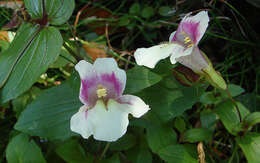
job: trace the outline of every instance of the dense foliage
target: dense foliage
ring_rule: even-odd
[[[260,14],[259,10],[260,4],[258,0],[236,1],[218,0],[135,1],[125,0],[120,1],[112,0],[108,1],[92,0],[35,0],[13,1],[0,1],[0,113],[0,163],[46,163],[59,162],[80,163],[102,162],[116,163],[123,162],[144,163],[158,163],[162,162],[187,163],[199,162],[215,163],[219,162],[236,163],[244,162],[255,163],[260,162],[260,135],[259,131],[260,113],[259,77],[260,71],[259,47],[260,43],[258,27],[260,23],[259,18]],[[79,97],[80,92],[81,78],[75,68],[80,60],[85,60],[90,63],[94,63],[98,58],[115,58],[119,67],[126,72],[126,85],[124,93],[140,97],[151,109],[139,119],[129,114],[129,125],[125,134],[118,141],[109,142],[96,140],[92,135],[87,140],[75,132],[71,132],[70,120],[83,104]],[[137,48],[150,47],[168,40],[170,34],[177,29],[178,25],[186,14],[190,12],[194,15],[202,11],[208,11],[210,19],[208,27],[198,46],[207,55],[213,66],[215,78],[185,67],[179,63],[171,64],[169,58],[163,59],[153,68],[138,65],[134,55]],[[223,78],[226,82],[227,88],[219,86],[224,83],[218,79]],[[106,97],[106,92],[100,95]]]

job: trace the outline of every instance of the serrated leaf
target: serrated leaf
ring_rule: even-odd
[[[164,160],[169,163],[197,163],[199,162],[188,153],[183,145],[177,144],[175,145],[173,145],[167,146],[163,148],[159,151],[159,156]]]
[[[215,111],[220,118],[225,127],[231,134],[236,135],[241,130],[240,125],[240,120],[238,112],[234,103],[230,100],[228,100],[217,105],[215,109]],[[241,115],[241,119],[243,120],[245,116],[249,114],[249,111],[240,103],[238,102],[236,103]]]
[[[236,137],[236,142],[238,143],[242,150],[245,155],[248,162],[249,163],[256,163],[260,162],[260,156],[259,158],[260,152],[260,134],[258,133],[248,133],[243,136],[239,137]]]
[[[161,76],[157,75],[157,74],[152,72],[146,68],[144,67],[136,66],[136,67],[132,69],[127,71],[127,80],[126,87],[124,92],[129,94],[138,92],[159,82],[162,78]]]
[[[18,30],[16,35],[9,48],[0,55],[0,88],[2,87],[8,78],[12,70],[20,56],[23,55],[24,52],[27,47],[35,37],[39,31],[40,30],[40,26],[29,24],[31,23],[24,23],[26,24],[22,24]]]
[[[31,42],[27,43],[26,47],[24,47],[24,51],[20,55],[7,81],[1,91],[0,94],[1,95],[0,102],[4,103],[11,99],[18,97],[19,95],[23,93],[31,87],[37,80],[41,74],[47,70],[48,66],[52,64],[57,58],[60,52],[63,41],[60,32],[56,28],[52,27],[48,27],[41,30],[35,37]],[[16,42],[16,47],[9,47],[16,49],[17,46],[24,41],[20,37],[20,42]],[[6,55],[14,55],[9,53]],[[30,26],[26,28],[33,28]],[[15,56],[16,54],[18,52],[15,52]]]
[[[212,132],[210,130],[203,128],[192,128],[194,129],[190,129],[183,133],[183,139],[181,139],[185,142],[188,142],[193,143],[201,141],[210,140],[211,138]]]
[[[35,140],[29,140],[29,138],[27,135],[23,134],[18,134],[20,135],[15,136],[9,143],[6,150],[6,156],[8,163],[37,163],[46,163],[46,162],[42,154],[41,150],[34,141]]]
[[[73,114],[76,113],[82,104],[79,100],[78,95],[78,89],[72,88],[68,81],[60,85],[43,91],[31,104],[30,103],[22,113],[18,120],[18,121],[15,125],[15,129],[29,134],[34,136],[38,136],[51,139],[65,139],[70,137],[75,134],[71,132],[70,127],[70,119]]]
[[[83,163],[88,162],[87,157],[83,148],[82,147],[76,140],[72,139],[71,139],[58,146],[55,151],[61,158],[67,162],[72,163]]]

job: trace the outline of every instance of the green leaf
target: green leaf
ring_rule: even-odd
[[[243,125],[248,128],[255,125],[255,124],[260,123],[260,112],[253,112],[255,113],[250,113],[250,114],[246,116],[243,122]]]
[[[24,0],[25,6],[28,12],[32,18],[33,19],[38,19],[43,17],[43,11],[42,0]]]
[[[141,12],[142,17],[147,18],[147,19],[151,17],[155,14],[154,11],[154,9],[152,7],[148,6],[143,9],[142,10],[142,14]]]
[[[12,70],[20,56],[23,55],[27,47],[35,37],[39,31],[40,27],[36,25],[33,25],[29,23],[25,23],[27,24],[22,24],[18,30],[16,35],[9,48],[0,55],[0,88],[2,87],[8,78]]]
[[[130,7],[129,12],[131,14],[139,14],[141,9],[140,5],[138,4],[140,3],[135,3]]]
[[[201,95],[204,91],[205,89],[194,86],[192,87],[185,87],[179,84],[174,78],[175,77],[170,76],[169,78],[166,78],[157,84],[146,89],[141,92],[137,95],[141,96],[144,101],[149,104],[150,108],[152,108],[152,111],[159,115],[162,120],[166,122],[173,118],[174,118],[183,114],[183,112],[187,110],[192,108],[193,104],[194,104],[199,101]]]
[[[72,62],[75,63],[76,63],[76,60],[66,49],[62,48],[60,54],[58,58],[50,67],[51,68],[59,68],[64,67]]]
[[[245,155],[248,162],[249,163],[256,163],[260,162],[260,156],[259,158],[260,152],[260,134],[258,133],[248,133],[243,136],[239,137],[236,137],[236,142],[238,143],[242,150]]]
[[[223,102],[216,106],[215,111],[220,118],[225,127],[231,134],[236,135],[241,130],[240,126],[240,122],[239,115],[237,111],[236,107],[232,101],[230,100]],[[236,103],[240,112],[242,120],[243,120],[244,117],[249,114],[249,111],[240,103],[238,102]]]
[[[195,163],[199,162],[188,153],[183,145],[175,144],[177,145],[173,145],[167,146],[163,148],[159,151],[159,156],[164,160],[169,163]]]
[[[27,135],[23,134],[18,134],[20,135],[15,136],[9,143],[6,150],[6,156],[8,163],[46,163],[46,162],[42,154],[41,150],[33,140],[29,140],[29,138]]]
[[[79,100],[78,95],[78,89],[73,88],[70,84],[70,80],[60,85],[43,91],[31,104],[30,103],[27,107],[22,113],[18,120],[18,121],[15,125],[15,129],[19,130],[34,136],[38,136],[51,139],[65,139],[70,137],[75,134],[73,134],[70,129],[70,119],[73,114],[76,113],[82,104]]]
[[[177,136],[173,129],[170,126],[166,125],[161,125],[153,124],[148,128],[147,129],[147,134],[146,136],[148,144],[150,148],[154,153],[158,153],[159,151],[160,150],[166,146],[174,144],[176,144],[177,140]]]
[[[87,157],[84,150],[81,145],[76,141],[78,140],[71,139],[62,144],[57,147],[56,152],[61,158],[67,162],[72,163],[83,163],[88,162]]]
[[[193,143],[201,141],[210,140],[212,135],[212,132],[210,130],[203,128],[193,128],[188,130],[183,134],[183,138],[182,138],[184,142],[188,142]]]
[[[36,82],[40,75],[46,71],[49,65],[51,65],[57,58],[60,52],[62,44],[62,38],[60,32],[56,28],[52,27],[43,28],[39,33],[32,41],[27,43],[22,54],[19,54],[19,60],[17,60],[15,65],[10,76],[9,76],[8,80],[4,86],[1,91],[1,97],[0,101],[4,103],[11,99],[15,98],[27,90]],[[22,38],[18,38],[20,42],[16,42],[17,44],[13,47],[9,47],[15,49],[19,46],[19,44],[23,42]],[[6,55],[16,55],[17,51],[12,54],[10,52]],[[28,28],[32,28],[29,24]],[[9,59],[8,60],[4,60],[8,62]]]
[[[113,151],[121,151],[129,149],[134,146],[135,146],[136,142],[136,137],[134,135],[130,134],[127,134],[125,135],[121,138],[115,142],[113,142],[110,144],[110,148],[109,149]]]
[[[172,9],[168,6],[163,6],[159,8],[159,14],[163,16],[169,16],[170,14],[169,13],[171,10]]]
[[[75,8],[75,4],[74,0],[45,0],[45,8],[48,15],[48,19],[49,19],[51,24],[58,25],[60,25],[66,22],[70,17],[71,16],[74,9]]]
[[[127,82],[125,90],[125,93],[129,93],[129,94],[138,92],[145,88],[149,87],[157,83],[162,79],[161,76],[157,75],[157,74],[150,71],[147,68],[143,67],[137,66],[132,69],[128,71],[127,72]]]
[[[177,117],[174,122],[174,125],[177,130],[182,133],[183,132],[185,131],[186,127],[186,125],[184,119],[180,117]]]
[[[120,163],[119,155],[118,154],[114,154],[112,157],[105,160],[102,160],[102,163]]]
[[[152,155],[150,151],[146,148],[142,148],[138,151],[136,163],[152,163]]]
[[[245,90],[238,85],[233,84],[229,84],[228,83],[227,88],[231,96],[234,97],[239,95],[243,93]],[[221,90],[221,93],[223,97],[228,98],[230,97],[228,96],[226,91]]]
[[[201,111],[200,118],[202,128],[206,128],[212,131],[216,130],[215,129],[215,126],[218,119],[217,116],[217,114],[211,110],[204,110],[202,113]]]

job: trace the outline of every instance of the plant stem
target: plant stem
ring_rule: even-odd
[[[100,157],[101,160],[104,156],[109,147],[110,143],[111,142],[108,142],[105,147]]]

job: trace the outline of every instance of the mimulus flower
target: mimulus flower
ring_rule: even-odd
[[[144,103],[139,97],[131,95],[122,95],[125,88],[126,80],[126,75],[125,71],[118,68],[117,64],[115,60],[111,58],[98,58],[93,65],[83,60],[78,63],[75,67],[79,74],[81,79],[81,85],[79,98],[84,105],[79,109],[79,111],[72,116],[70,124],[71,130],[75,132],[80,134],[82,137],[87,139],[89,136],[93,135],[96,140],[109,141],[115,141],[121,137],[126,133],[128,124],[129,123],[128,116],[129,113],[133,115],[133,117],[139,118],[143,115],[149,110],[149,106]]]
[[[200,51],[197,46],[199,42],[204,34],[206,30],[208,25],[209,19],[207,11],[202,11],[194,16],[190,16],[190,14],[188,14],[183,18],[178,27],[176,31],[171,34],[169,39],[169,43],[165,43],[148,48],[141,48],[137,49],[134,55],[138,65],[142,65],[146,66],[150,68],[154,68],[157,62],[161,60],[170,56],[170,60],[172,64],[179,62],[184,65],[190,68],[196,72],[201,72],[201,70],[208,67],[208,62]]]

